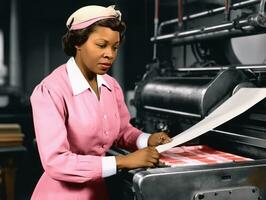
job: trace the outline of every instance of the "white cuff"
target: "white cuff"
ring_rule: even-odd
[[[142,135],[141,133],[137,139],[136,144],[138,148],[139,149],[140,149],[144,148],[148,146],[148,140],[151,134],[146,133],[142,133]]]
[[[116,161],[115,156],[105,156],[107,157],[102,157],[102,176],[103,178],[111,176],[115,174],[116,174],[117,170]]]

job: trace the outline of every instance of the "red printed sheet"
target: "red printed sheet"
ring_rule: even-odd
[[[252,159],[236,155],[229,153],[223,152],[212,148],[205,145],[198,145],[194,146],[182,146],[173,148],[164,152],[160,154],[160,163],[164,164],[165,165],[173,167],[178,166],[204,165],[207,164],[226,163],[231,162],[248,161],[252,160]]]

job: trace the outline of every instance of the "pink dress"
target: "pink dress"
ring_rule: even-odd
[[[36,87],[31,97],[35,130],[39,153],[44,170],[44,172],[37,185],[32,195],[31,199],[36,200],[103,200],[108,199],[108,196],[102,175],[102,166],[101,157],[105,155],[106,151],[114,144],[132,149],[136,149],[136,141],[141,131],[133,127],[129,122],[130,116],[124,101],[123,93],[117,82],[111,76],[107,75],[102,76],[107,84],[100,87],[100,100],[98,100],[93,92],[89,89],[85,90],[78,94],[74,95],[68,74],[66,64],[57,68]]]

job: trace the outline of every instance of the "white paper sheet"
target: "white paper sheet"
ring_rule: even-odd
[[[254,105],[262,100],[266,97],[266,88],[242,88],[222,104],[209,115],[205,118],[193,126],[172,138],[171,142],[166,144],[157,146],[156,148],[158,151],[160,153],[169,149],[175,146],[177,146],[193,139],[211,130],[228,121],[244,112],[250,108]]]

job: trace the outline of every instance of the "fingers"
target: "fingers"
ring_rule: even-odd
[[[159,159],[159,154],[157,150],[153,147],[148,147],[152,149],[151,152],[151,157],[155,159]]]
[[[124,156],[116,156],[117,167],[120,169],[123,168],[132,169],[142,167],[156,167],[159,161],[159,154],[155,147],[145,147],[147,148],[140,149],[132,153],[128,154]]]
[[[151,168],[155,168],[157,166],[158,162],[159,161],[155,162],[149,162],[147,165],[147,167]]]
[[[171,142],[171,138],[165,133],[161,133],[163,134],[160,134],[158,144],[165,144]]]
[[[148,150],[150,155],[147,161],[148,161],[148,167],[156,167],[159,162],[159,154],[157,150],[153,147],[149,147]]]
[[[155,132],[157,133],[153,133],[149,138],[148,143],[149,146],[157,146],[163,144],[165,144],[171,142],[171,138],[166,134],[168,133],[162,132]]]
[[[159,161],[159,159],[150,158],[147,162],[147,167],[156,167],[158,165]]]

